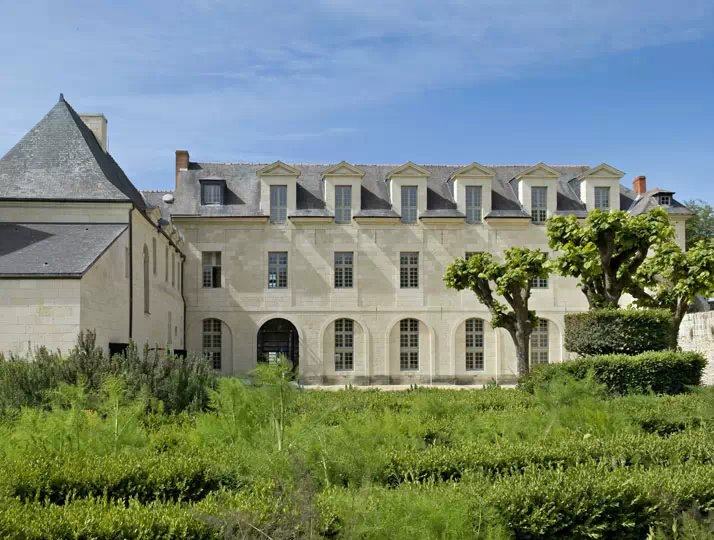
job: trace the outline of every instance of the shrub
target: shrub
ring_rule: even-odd
[[[672,315],[669,311],[660,309],[597,309],[582,313],[565,314],[565,328],[564,343],[567,350],[584,355],[615,354],[637,354],[648,351],[669,349],[673,341]]]
[[[210,460],[202,456],[180,452],[154,454],[139,452],[109,456],[83,455],[78,453],[55,455],[40,454],[5,464],[7,473],[0,483],[6,493],[23,501],[37,501],[45,503],[64,504],[75,499],[92,498],[126,501],[133,499],[142,503],[154,501],[196,501],[223,487],[238,488],[241,484],[235,472],[222,465],[215,455]]]
[[[699,386],[706,361],[701,354],[694,352],[658,351],[660,352],[646,352],[635,356],[619,355],[607,355],[586,357],[561,363],[540,366],[519,378],[519,387],[529,392],[534,392],[536,388],[557,377],[570,376],[581,380],[591,373],[596,382],[605,385],[609,392],[620,395],[652,392],[660,394],[676,394],[686,391],[688,386]]]
[[[39,503],[22,504],[15,499],[0,500],[0,538],[21,538],[25,540],[56,539],[81,539],[114,540],[122,538],[161,539],[219,539],[224,538],[220,530],[206,523],[200,514],[183,505],[154,503],[145,506],[132,501],[127,507],[122,503],[91,499],[74,502],[64,506],[44,506]]]
[[[15,410],[25,406],[40,406],[46,404],[48,392],[63,384],[82,384],[91,392],[98,392],[107,377],[118,376],[125,380],[127,391],[134,396],[145,390],[156,400],[161,401],[166,412],[179,412],[185,410],[202,410],[208,405],[210,389],[215,388],[218,377],[203,356],[191,355],[183,359],[165,351],[149,350],[148,346],[141,351],[132,343],[123,355],[106,356],[96,345],[95,334],[89,331],[79,333],[77,344],[66,356],[39,348],[31,358],[18,358],[0,359],[0,411]]]

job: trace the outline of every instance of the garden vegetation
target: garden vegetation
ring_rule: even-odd
[[[703,363],[701,356],[666,351],[635,357],[608,356],[600,362],[586,359],[556,367],[535,368],[517,390],[492,386],[479,391],[421,389],[399,392],[347,389],[337,392],[301,390],[292,380],[290,365],[260,366],[248,379],[216,378],[201,358],[177,359],[168,354],[130,349],[124,357],[105,358],[86,335],[67,358],[41,351],[35,359],[0,359],[0,394],[3,398],[0,426],[0,538],[374,538],[706,538],[711,532],[714,503],[714,390],[696,387]],[[679,371],[687,372],[676,385],[659,383]]]

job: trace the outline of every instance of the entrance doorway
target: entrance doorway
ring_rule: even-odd
[[[284,355],[292,364],[295,371],[299,362],[299,340],[298,333],[294,325],[290,321],[280,318],[276,318],[268,321],[262,325],[258,332],[257,347],[257,358],[258,362],[271,363],[277,362],[280,355]]]

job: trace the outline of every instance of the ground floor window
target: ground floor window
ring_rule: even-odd
[[[352,319],[338,319],[335,323],[335,371],[353,370],[354,346],[354,327]]]
[[[419,322],[414,319],[405,319],[400,321],[400,370],[418,370],[419,366]]]
[[[543,364],[547,364],[549,361],[549,324],[547,320],[539,319],[536,323],[530,338],[530,365]]]
[[[465,345],[465,368],[470,371],[475,370],[484,370],[484,329],[483,320],[474,318],[466,320]]]
[[[202,338],[203,352],[211,363],[214,369],[221,369],[222,327],[221,321],[217,319],[205,319],[203,322],[203,333]]]

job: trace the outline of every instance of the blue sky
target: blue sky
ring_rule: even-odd
[[[644,173],[650,185],[676,189],[679,199],[702,198],[714,203],[714,3],[710,0],[593,0],[489,0],[430,2],[411,0],[292,2],[196,0],[192,1],[37,2],[0,0],[3,22],[0,49],[0,155],[9,149],[53,105],[61,91],[79,112],[104,112],[109,120],[109,149],[140,189],[159,189],[173,186],[173,150],[185,147],[197,161],[257,161],[399,163],[410,160],[420,163],[598,163],[605,161],[626,172],[625,181]]]

